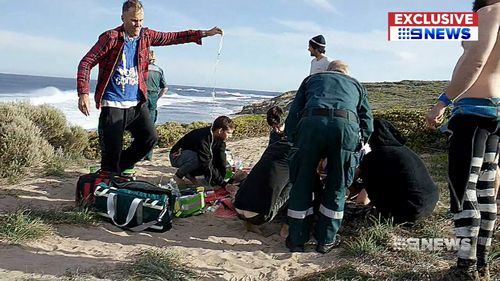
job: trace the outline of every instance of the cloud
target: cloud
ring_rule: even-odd
[[[320,33],[325,28],[318,24],[308,21],[295,21],[287,20],[273,19],[273,21],[296,32],[305,33]]]
[[[0,67],[0,71],[5,72],[13,72],[45,75],[68,76],[69,73],[75,73],[79,60],[88,50],[90,46],[85,45],[45,36],[37,36],[3,30],[0,30],[0,51],[2,63]]]
[[[276,24],[289,28],[290,32],[270,32],[248,27],[240,27],[227,29],[229,40],[238,40],[240,45],[251,46],[256,53],[262,52],[273,53],[273,64],[281,64],[290,63],[289,67],[297,70],[290,70],[290,81],[300,79],[303,74],[298,68],[303,65],[303,69],[307,68],[310,59],[306,50],[307,43],[311,36],[318,33],[323,34],[327,41],[327,55],[334,59],[341,59],[347,61],[351,67],[354,76],[363,81],[385,81],[409,79],[448,79],[454,65],[460,54],[459,44],[455,42],[395,42],[387,40],[387,31],[377,30],[368,30],[360,32],[354,32],[324,27],[320,28],[318,24],[308,21],[297,21],[273,19]],[[280,58],[287,61],[282,62]],[[276,79],[286,79],[280,77]],[[257,58],[254,62],[258,62]]]
[[[305,0],[305,3],[309,4],[309,5],[323,10],[328,12],[332,12],[337,14],[339,13],[335,6],[328,0]]]
[[[88,46],[45,36],[37,36],[2,30],[0,30],[0,38],[3,38],[0,42],[0,48],[3,50],[18,50],[21,57],[26,51],[33,52],[35,51],[47,54],[58,54],[62,55],[80,53],[84,52],[88,47]]]

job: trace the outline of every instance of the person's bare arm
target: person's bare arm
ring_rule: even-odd
[[[476,81],[481,73],[493,49],[497,39],[500,21],[500,9],[491,6],[487,6],[478,11],[479,21],[479,36],[478,41],[463,42],[464,52],[457,63],[455,67],[451,81],[446,91],[448,98],[452,100],[458,98],[468,90]]]
[[[459,97],[463,94],[475,83],[484,67],[492,51],[497,40],[500,21],[500,13],[497,7],[488,6],[478,11],[479,17],[479,41],[463,42],[464,52],[456,64],[450,83],[445,92],[449,100],[453,100]],[[440,100],[430,109],[426,116],[426,122],[429,127],[434,127],[442,122],[444,118],[444,113],[447,105]]]

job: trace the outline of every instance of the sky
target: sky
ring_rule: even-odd
[[[276,91],[285,91],[297,89],[301,82],[309,73],[311,57],[307,49],[309,39],[322,33],[327,41],[326,53],[330,58],[344,60],[349,64],[352,76],[362,81],[437,80],[449,80],[455,64],[462,52],[459,42],[401,42],[387,41],[387,13],[413,11],[471,11],[471,0],[291,0],[143,0],[145,11],[145,26],[158,31],[180,31],[190,29],[207,29],[218,26],[224,29],[221,53],[217,56],[221,41],[221,36],[204,38],[202,47],[193,43],[173,46],[155,47],[158,65],[164,69],[168,84],[178,85]],[[79,61],[93,45],[102,32],[121,25],[121,0],[0,0],[2,15],[0,19],[0,73],[10,73],[75,78]],[[93,77],[97,78],[97,67],[92,71]]]

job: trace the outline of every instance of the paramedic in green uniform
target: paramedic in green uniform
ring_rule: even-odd
[[[153,125],[157,120],[157,103],[158,99],[162,97],[167,91],[166,81],[165,80],[163,70],[158,66],[154,64],[156,59],[154,51],[150,50],[149,56],[148,77],[146,84],[147,84],[148,98],[147,104]],[[145,160],[152,161],[153,149],[145,156]]]
[[[289,235],[286,241],[286,245],[291,252],[304,252],[304,245],[309,239],[313,210],[313,186],[317,176],[316,171],[317,165],[323,157],[328,159],[326,183],[321,195],[321,203],[319,207],[319,220],[315,226],[314,235],[318,243],[315,251],[322,253],[327,253],[336,245],[335,236],[342,222],[346,188],[351,184],[357,162],[355,153],[361,146],[361,141],[366,142],[373,130],[373,119],[367,96],[367,91],[359,82],[348,75],[347,65],[340,61],[332,61],[329,66],[327,71],[311,75],[305,78],[297,92],[286,121],[285,130],[289,141],[294,144],[290,156],[290,180],[293,185],[290,194],[288,209]]]

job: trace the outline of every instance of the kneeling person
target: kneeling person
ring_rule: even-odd
[[[209,184],[225,187],[226,183],[224,180],[226,169],[226,156],[225,152],[226,148],[225,141],[232,135],[235,125],[229,117],[225,116],[217,117],[210,128],[210,126],[193,130],[181,138],[172,148],[169,156],[172,166],[178,168],[173,178],[179,183],[183,183],[184,176],[195,184],[198,184],[194,176],[204,175]]]
[[[405,140],[394,126],[384,119],[375,119],[374,124],[374,131],[369,140],[371,151],[365,155],[359,167],[360,175],[369,198],[380,213],[385,217],[393,217],[395,223],[413,222],[432,213],[438,200],[438,190],[422,160],[414,152],[404,145]]]
[[[242,182],[236,195],[234,205],[238,213],[240,218],[253,225],[260,225],[273,219],[281,208],[287,203],[291,186],[289,178],[288,156],[291,147],[287,141],[278,141],[267,147],[260,159],[252,169],[246,179]]]

